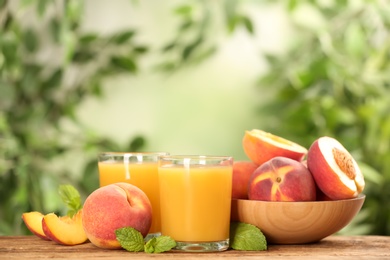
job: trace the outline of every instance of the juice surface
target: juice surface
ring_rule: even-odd
[[[159,167],[160,197],[162,223],[162,234],[170,236],[177,241],[196,242],[206,242],[226,240],[229,236],[231,198],[232,180],[232,166],[198,166],[200,167],[191,166],[190,170],[182,167],[163,167]]]
[[[122,162],[98,162],[99,172],[100,187],[117,182],[126,182],[134,185],[143,190],[148,197],[151,203],[153,212],[152,223],[149,233],[156,233],[160,232],[160,210],[159,193],[158,170],[156,162],[130,163],[126,165]]]

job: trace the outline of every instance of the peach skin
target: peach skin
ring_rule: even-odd
[[[363,190],[365,186],[364,176],[362,174],[358,165],[352,156],[340,142],[333,138],[324,136],[315,140],[309,149],[307,161],[308,167],[312,174],[320,190],[328,197],[333,200],[348,199],[357,197]]]
[[[316,200],[316,186],[313,178],[310,172],[302,163],[286,157],[275,157],[263,164],[253,173],[249,182],[248,191],[248,198],[251,200],[276,201],[312,201]]]
[[[83,227],[88,238],[96,247],[111,249],[118,249],[122,247],[116,239],[115,230],[124,227],[132,227],[137,230],[145,237],[150,229],[152,220],[152,209],[150,201],[144,192],[134,185],[127,183],[121,182],[104,186],[99,188],[90,194],[85,201],[83,208]]]

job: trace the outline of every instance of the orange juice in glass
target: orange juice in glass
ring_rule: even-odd
[[[100,187],[117,182],[126,182],[134,185],[143,190],[148,197],[151,203],[153,212],[151,229],[149,231],[149,236],[154,236],[159,235],[161,231],[160,218],[159,186],[158,177],[158,157],[161,155],[167,155],[169,154],[164,152],[156,153],[142,153],[138,152],[132,153],[112,152],[100,153],[98,159],[99,179]]]
[[[231,204],[232,178],[232,165],[233,161],[232,157],[222,156],[160,156],[158,169],[160,188],[161,226],[161,234],[172,237],[177,243],[176,249],[180,250],[197,252],[218,251],[228,250],[229,242],[230,214]]]

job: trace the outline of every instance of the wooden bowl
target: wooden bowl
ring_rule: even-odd
[[[292,202],[278,202],[232,199],[232,221],[238,221],[255,225],[261,230],[266,237],[268,243],[273,244],[301,244],[317,242],[324,238],[337,232],[347,225],[355,216],[360,211],[365,199],[365,195],[361,194],[356,198],[346,200],[328,201]]]

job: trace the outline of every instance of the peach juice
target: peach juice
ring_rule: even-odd
[[[162,156],[159,162],[160,200],[161,208],[161,234],[170,236],[177,241],[179,245],[184,244],[183,249],[189,251],[219,251],[227,249],[224,244],[229,238],[230,213],[232,185],[232,174],[233,170],[231,157],[195,157],[173,156]],[[210,249],[209,245],[215,243]],[[194,245],[192,250],[190,244]],[[202,243],[207,245],[202,247]]]
[[[158,175],[157,160],[159,155],[165,155],[168,153],[105,153],[100,155],[99,156],[99,164],[98,162],[100,187],[119,182],[126,182],[134,185],[141,189],[148,197],[152,205],[153,216],[152,223],[149,234],[160,233],[160,215],[159,188]]]

